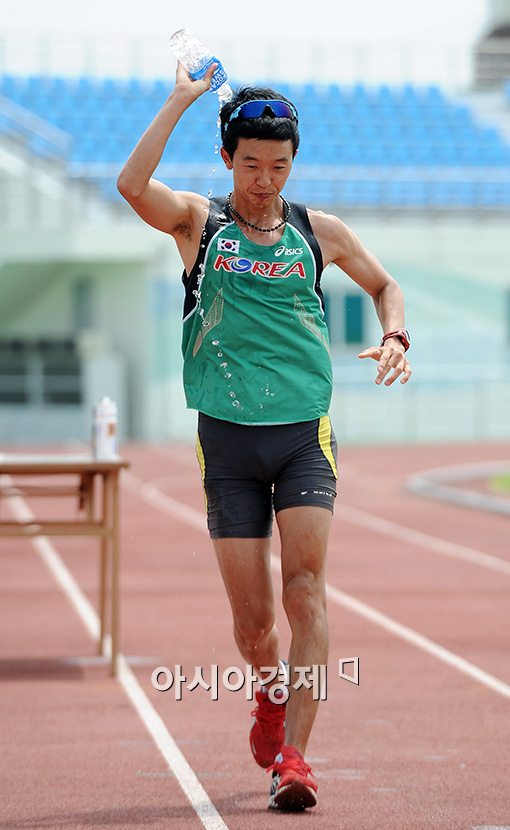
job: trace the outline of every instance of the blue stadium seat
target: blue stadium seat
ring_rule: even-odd
[[[495,207],[509,202],[505,202],[505,197],[506,195],[504,186],[493,182],[480,182],[477,191],[477,204],[483,207]]]
[[[496,184],[499,168],[507,170],[510,163],[510,145],[495,128],[479,126],[468,106],[450,101],[437,86],[419,87],[412,85],[370,87],[360,83],[351,86],[278,83],[270,84],[295,101],[300,111],[301,147],[295,167],[310,165],[344,166],[370,170],[375,167],[395,168],[393,183],[370,179],[319,181],[304,179],[289,183],[302,200],[319,204],[428,206],[481,206],[506,207],[510,201],[510,185],[504,182]],[[173,83],[167,79],[148,81],[134,77],[127,79],[33,75],[25,77],[6,74],[0,77],[0,93],[74,136],[71,159],[80,162],[122,162],[168,96]],[[170,150],[164,153],[164,161],[213,164],[218,160],[213,151],[215,141],[219,141],[215,125],[218,102],[214,95],[204,95],[187,111],[175,131]],[[492,168],[494,181],[483,184],[468,180],[471,167]],[[442,168],[446,181],[438,181],[430,171],[421,179],[423,168]],[[448,169],[461,166],[467,172],[460,181],[457,174],[448,181]],[[33,153],[43,154],[49,150],[43,141],[33,140]],[[398,175],[401,167],[415,169],[413,180]],[[510,79],[503,89],[510,105]],[[186,187],[196,186],[197,179],[185,178]],[[0,120],[0,129],[9,130],[8,119]]]
[[[20,78],[9,74],[6,74],[0,77],[0,94],[6,97],[13,99],[17,98],[20,82]]]

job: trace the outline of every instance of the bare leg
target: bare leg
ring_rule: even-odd
[[[326,611],[325,578],[325,565],[327,545],[332,515],[326,508],[311,506],[285,508],[276,515],[281,538],[281,548],[283,591],[283,603],[292,632],[289,660],[291,666],[307,666],[326,664],[328,656],[328,631]],[[295,747],[304,754],[317,711],[319,701],[313,700],[313,689],[300,688],[296,690],[291,687],[298,675],[294,675],[291,679],[289,700],[287,704],[285,742]]]
[[[234,636],[240,652],[247,663],[252,665],[262,679],[260,666],[278,667],[278,633],[275,623],[274,594],[270,568],[270,538],[222,538],[213,540],[214,547],[232,611],[234,624]]]

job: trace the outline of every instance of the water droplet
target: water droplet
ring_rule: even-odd
[[[232,377],[231,373],[225,373],[225,378],[228,379]]]
[[[228,364],[227,362],[222,362],[220,365],[220,367],[224,369],[225,368],[229,365]]]
[[[236,398],[235,397],[235,392],[232,391],[229,393],[230,397]]]
[[[234,400],[232,404],[234,407],[238,407],[240,404],[241,403],[237,400]]]
[[[271,396],[274,397],[275,395],[274,391],[273,393],[272,391]]]
[[[218,357],[222,357],[223,356],[223,352],[222,351],[218,351],[217,355]]]
[[[219,345],[219,340],[213,340],[212,343],[212,345],[217,346]]]
[[[207,198],[211,198],[213,192],[212,188],[210,188],[207,195]],[[214,169],[213,167],[213,171],[214,173]]]

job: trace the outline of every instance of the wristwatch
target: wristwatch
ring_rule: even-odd
[[[404,347],[404,350],[407,351],[410,346],[410,337],[409,332],[405,329],[400,329],[388,332],[383,335],[380,345],[383,346],[386,340],[392,337],[396,337],[400,340]]]

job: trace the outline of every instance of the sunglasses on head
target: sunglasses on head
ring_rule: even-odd
[[[226,122],[225,127],[236,118],[248,119],[261,117],[268,107],[275,117],[285,117],[293,120],[298,121],[298,116],[295,107],[291,104],[281,100],[253,100],[245,103],[236,108],[231,114]]]

